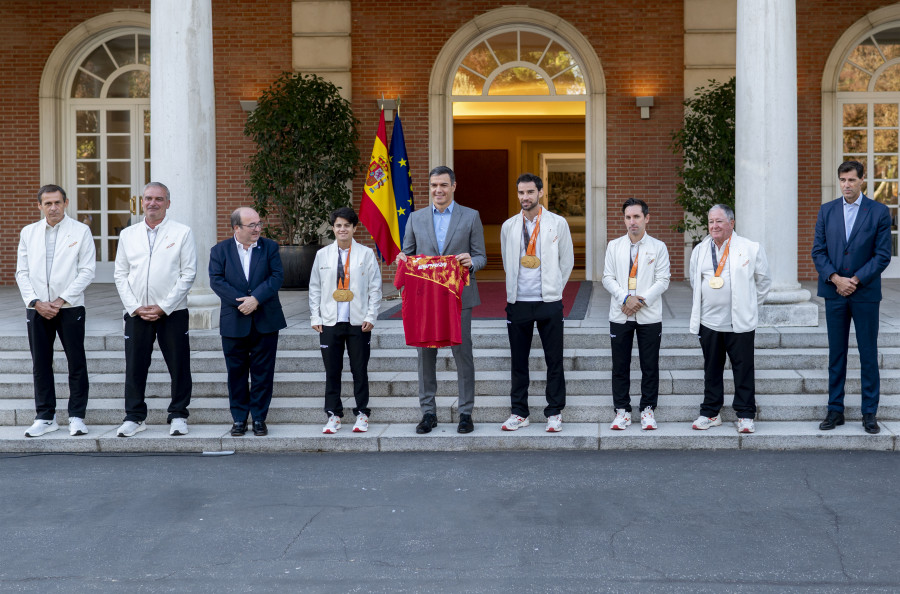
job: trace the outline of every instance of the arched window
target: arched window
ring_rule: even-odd
[[[457,96],[559,96],[586,95],[586,87],[581,68],[570,51],[559,42],[541,33],[525,29],[516,29],[497,33],[478,42],[466,55],[457,69],[453,83],[452,95]]]
[[[839,153],[843,160],[858,160],[866,167],[864,190],[866,195],[887,205],[891,211],[893,256],[898,256],[898,191],[900,184],[898,161],[900,157],[900,23],[891,23],[877,28],[865,34],[848,53],[842,63],[837,83],[837,105],[841,128]]]
[[[122,31],[118,30],[98,39],[82,53],[69,74],[65,87],[67,91],[69,149],[67,153],[70,194],[74,194],[77,219],[91,227],[98,259],[98,280],[109,280],[115,257],[119,232],[140,218],[139,197],[142,186],[150,180],[150,36],[143,30]]]

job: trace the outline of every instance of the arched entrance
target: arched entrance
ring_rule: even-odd
[[[506,152],[514,156],[455,153],[481,163],[496,157],[498,167],[507,164],[499,182],[507,199],[492,216],[500,220],[517,209],[511,182],[525,169],[557,180],[556,205],[572,218],[569,225],[581,227],[584,272],[586,279],[599,279],[602,274],[603,252],[606,244],[605,87],[602,69],[594,50],[579,31],[553,14],[525,7],[507,7],[482,14],[458,30],[441,50],[433,68],[430,84],[430,164],[454,164],[454,150],[480,143],[472,141],[467,145],[462,137],[486,133],[486,125],[494,126],[494,138],[508,139],[514,129],[517,143]],[[499,224],[484,223],[490,263],[492,233],[499,233]],[[582,179],[583,197],[574,196],[562,186]],[[576,132],[563,132],[560,124],[577,122]],[[552,133],[536,128],[543,124],[555,129]],[[462,189],[466,180],[460,179]]]
[[[823,75],[823,142],[822,151],[823,203],[840,195],[836,183],[836,167],[841,161],[858,160],[865,166],[865,180],[863,191],[866,195],[887,205],[892,217],[892,259],[884,277],[900,278],[900,258],[898,252],[898,195],[900,188],[900,94],[900,5],[894,5],[875,12],[850,27],[832,50]]]
[[[82,24],[61,40],[50,57],[43,73],[41,107],[42,181],[63,184],[69,196],[68,214],[91,227],[97,254],[97,282],[111,282],[119,231],[139,219],[139,196],[141,187],[149,180],[150,106],[149,64],[150,60],[149,14],[130,13],[105,15]]]

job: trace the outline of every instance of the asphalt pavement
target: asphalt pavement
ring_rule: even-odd
[[[264,592],[895,592],[900,591],[900,455],[888,452],[763,452],[733,451],[561,452],[230,455],[0,455],[0,587],[1,591]]]

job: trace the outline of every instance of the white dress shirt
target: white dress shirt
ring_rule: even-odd
[[[250,267],[252,251],[257,246],[257,242],[252,243],[247,249],[235,236],[235,241],[237,245],[238,253],[240,258],[243,271],[246,279],[249,281]]]

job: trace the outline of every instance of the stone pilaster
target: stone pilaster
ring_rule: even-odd
[[[214,93],[211,0],[153,0],[151,6],[151,165],[152,179],[166,184],[171,190],[170,216],[192,228],[197,248],[197,275],[188,300],[191,328],[217,328],[219,300],[210,288],[208,274],[209,249],[216,243],[216,162],[215,139],[215,97]]]
[[[797,280],[797,250],[798,189],[796,30],[795,0],[737,0],[736,109],[736,232],[761,243],[766,250],[773,286],[766,303],[760,310],[760,326],[814,326],[818,324],[818,307],[809,301],[810,293],[802,288]]]

